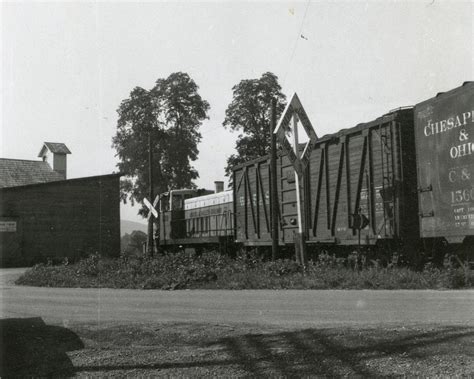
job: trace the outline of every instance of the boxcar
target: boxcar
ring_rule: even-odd
[[[268,155],[260,158],[237,165],[233,169],[234,199],[234,217],[236,242],[241,243],[246,246],[268,246],[272,244],[271,230],[272,220],[270,192],[271,191],[270,170],[270,163]],[[279,153],[277,161],[277,178],[281,177],[281,167],[282,155]],[[280,243],[285,242],[280,237]],[[280,193],[280,184],[277,190]],[[276,216],[281,220],[280,214]]]
[[[423,238],[444,238],[451,242],[462,242],[465,238],[474,236],[474,82],[467,82],[462,86],[415,105],[415,116],[416,146],[418,179],[420,231]]]
[[[301,186],[304,226],[307,242],[311,244],[334,244],[355,245],[359,243],[359,236],[355,220],[363,216],[368,220],[368,225],[361,231],[360,244],[372,245],[380,241],[403,241],[407,244],[414,244],[419,237],[418,221],[417,216],[416,171],[413,122],[413,108],[396,110],[373,121],[320,138],[314,147]],[[239,166],[234,169],[236,240],[248,245],[267,245],[271,243],[270,226],[270,177],[268,156]],[[277,164],[280,237],[280,244],[292,244],[297,230],[297,214],[294,169],[285,155],[279,154]]]
[[[396,110],[371,122],[360,124],[353,128],[344,130],[332,135],[325,136],[318,141],[312,153],[305,186],[305,204],[308,242],[329,242],[345,244],[359,244],[359,237],[355,221],[362,216],[368,221],[368,225],[361,231],[361,243],[369,245],[388,240],[412,244],[419,236],[417,214],[412,210],[417,209],[416,180],[413,121],[413,108]],[[289,192],[288,197],[294,197],[293,193]]]

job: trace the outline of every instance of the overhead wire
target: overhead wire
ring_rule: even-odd
[[[294,42],[292,51],[286,72],[283,79],[283,87],[284,87],[293,59],[295,54],[299,39],[302,38],[302,32],[308,9],[311,2],[311,0],[308,0],[306,6],[305,10],[298,34],[297,35]]]

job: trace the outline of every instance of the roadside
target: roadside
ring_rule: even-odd
[[[24,267],[25,268],[0,268],[0,289],[6,286],[10,286],[15,284],[13,283],[22,275],[23,275],[28,268]]]
[[[430,377],[439,376],[469,376],[474,374],[474,327],[429,325],[392,326],[383,328],[290,328],[245,324],[173,323],[75,323],[59,326],[45,325],[39,318],[10,321],[5,358],[4,374],[45,376],[110,377],[120,376],[133,377],[236,377],[246,376],[259,377],[286,376],[290,377],[315,376],[354,376],[371,377],[404,375]]]
[[[327,289],[451,289],[474,288],[474,272],[466,263],[446,261],[442,268],[427,263],[421,271],[395,264],[382,265],[379,261],[361,262],[355,254],[343,259],[323,253],[314,261],[310,260],[304,269],[293,260],[283,259],[269,262],[255,252],[249,253],[242,252],[235,258],[211,250],[201,254],[193,252],[178,252],[174,254],[161,254],[154,257],[131,257],[123,255],[118,258],[109,258],[94,254],[75,263],[58,265],[37,265],[19,278],[16,283],[21,285],[34,286],[76,288],[113,288],[173,290],[180,289],[225,289],[229,290],[244,289]]]
[[[0,274],[1,292],[0,327],[2,358],[0,376],[66,376],[85,377],[124,376],[159,377],[312,376],[354,376],[371,377],[401,375],[424,376],[474,376],[474,290],[451,291],[323,290],[286,290],[194,291],[126,290],[91,288],[44,288],[17,286],[11,283],[24,269],[1,269]]]

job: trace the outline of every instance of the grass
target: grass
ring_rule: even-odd
[[[393,325],[384,327],[290,328],[245,324],[167,323],[120,323],[112,322],[48,325],[40,318],[0,320],[0,331],[3,338],[0,375],[7,377],[186,377],[393,377],[397,376],[422,377],[471,377],[474,373],[474,360],[473,327],[457,325]]]
[[[57,266],[41,264],[29,269],[15,283],[22,285],[59,287],[90,287],[175,290],[173,289],[453,289],[474,287],[474,271],[466,266],[437,268],[426,264],[424,271],[415,271],[405,267],[390,266],[382,267],[376,264],[362,268],[356,268],[347,261],[327,255],[320,256],[317,261],[311,261],[305,271],[292,260],[265,261],[255,254],[241,254],[234,258],[214,252],[207,252],[200,255],[194,253],[182,252],[162,255],[152,258],[122,256],[116,259],[103,258],[96,254],[74,264],[65,263]]]

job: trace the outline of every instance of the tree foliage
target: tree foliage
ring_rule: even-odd
[[[274,97],[277,101],[277,107],[276,111],[278,120],[286,105],[286,97],[281,91],[281,87],[278,82],[278,77],[270,72],[266,72],[258,79],[249,79],[243,80],[232,88],[233,92],[233,98],[227,109],[223,126],[235,131],[241,132],[238,137],[236,144],[236,149],[237,153],[230,156],[227,161],[226,176],[229,176],[232,172],[232,167],[237,164],[269,154],[270,142],[271,102]]]
[[[130,233],[125,234],[121,239],[121,251],[128,255],[141,255],[143,252],[143,245],[147,240],[147,234],[141,231],[136,230]]]
[[[148,90],[138,87],[134,88],[127,99],[123,100],[117,110],[118,114],[117,131],[112,140],[112,145],[116,150],[120,161],[117,166],[124,177],[121,183],[121,195],[124,202],[128,199],[132,202],[142,202],[144,197],[148,195],[149,184],[148,163],[148,136],[151,135],[153,158],[153,173],[154,193],[158,194],[171,189],[194,187],[193,180],[198,177],[198,173],[190,163],[196,160],[199,152],[197,146],[201,139],[199,127],[206,118],[210,107],[207,101],[202,99],[198,92],[198,85],[185,73],[177,72],[164,79],[158,79],[152,89]],[[139,213],[143,215],[147,214],[148,210],[142,206]]]

